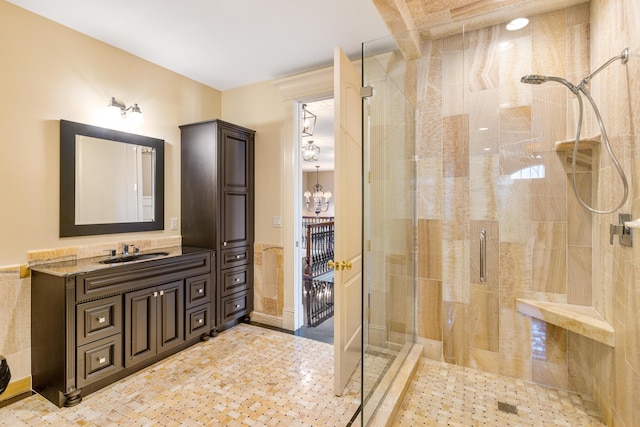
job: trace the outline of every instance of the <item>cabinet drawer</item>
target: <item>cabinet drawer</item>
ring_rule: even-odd
[[[212,276],[208,274],[195,277],[186,278],[186,308],[188,309],[204,303],[211,302]]]
[[[83,345],[112,335],[121,333],[122,329],[122,296],[115,296],[96,301],[80,304],[76,308],[77,330],[77,345]]]
[[[228,321],[248,314],[247,308],[248,306],[248,293],[245,291],[222,299],[221,310],[222,308],[222,318],[221,320],[223,324]]]
[[[249,266],[241,266],[226,270],[223,270],[221,276],[222,286],[221,295],[222,297],[244,290],[248,289],[249,271]]]
[[[199,336],[203,334],[209,334],[211,327],[211,304],[206,304],[201,306],[187,310],[185,320],[186,318],[186,338],[187,340],[195,336]]]
[[[77,388],[81,388],[86,385],[115,373],[122,369],[122,335],[118,334],[86,345],[77,347],[77,374],[76,376]]]
[[[199,253],[195,254],[149,260],[139,264],[134,263],[89,273],[78,277],[76,283],[76,295],[77,301],[82,301],[134,290],[157,285],[159,278],[165,283],[177,280],[182,280],[186,277],[209,273],[212,269],[211,263],[212,258],[210,253]]]
[[[252,253],[250,245],[242,247],[227,249],[222,250],[221,257],[221,269],[224,269],[237,266],[242,265],[248,264],[251,260]]]

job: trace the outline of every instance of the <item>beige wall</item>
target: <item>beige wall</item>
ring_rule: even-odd
[[[3,205],[0,224],[0,265],[25,262],[27,250],[103,241],[114,236],[104,236],[75,239],[58,238],[59,120],[64,119],[136,133],[164,139],[166,143],[165,178],[165,235],[178,235],[180,230],[168,231],[169,217],[179,217],[180,209],[179,186],[179,124],[220,117],[221,111],[221,95],[219,91],[202,85],[9,4],[1,1],[0,50],[3,54],[0,70],[0,84],[3,101],[0,105],[0,172],[3,183]],[[105,120],[102,114],[111,95],[129,105],[137,101],[144,114],[145,123],[137,128],[122,120],[115,123]],[[126,239],[127,235],[118,235],[117,239]]]
[[[0,51],[2,55],[0,70],[0,179],[0,333],[0,353],[9,359],[14,382],[30,377],[30,290],[28,274],[24,267],[27,260],[27,251],[34,250],[179,236],[180,230],[169,231],[170,217],[180,218],[179,124],[221,117],[221,92],[193,81],[2,1],[0,5]],[[58,238],[59,204],[59,119],[64,119],[146,135],[165,140],[165,230],[157,232],[71,238]],[[144,115],[145,122],[137,128],[119,118],[114,124],[103,117],[104,108],[112,95],[127,104],[138,103]]]

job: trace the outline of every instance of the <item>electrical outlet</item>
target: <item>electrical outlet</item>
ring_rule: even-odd
[[[273,227],[276,228],[282,228],[282,216],[273,216]]]
[[[173,230],[177,230],[178,226],[177,218],[171,218],[170,223],[170,229]]]

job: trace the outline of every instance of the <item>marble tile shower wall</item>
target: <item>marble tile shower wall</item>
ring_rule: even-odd
[[[423,57],[414,64],[418,93],[417,105],[418,203],[418,335],[430,358],[563,388],[571,388],[567,360],[567,331],[517,313],[515,299],[519,297],[591,306],[591,216],[582,214],[571,197],[566,165],[567,157],[555,152],[555,142],[570,139],[575,128],[572,94],[560,85],[529,86],[519,82],[522,75],[536,73],[571,77],[589,74],[589,4],[585,4],[533,17],[529,26],[511,33],[501,25],[425,43]],[[486,281],[480,279],[480,231],[486,230]],[[591,167],[588,161],[578,177],[586,198],[590,198]],[[584,132],[590,132],[591,117]]]
[[[636,426],[640,417],[640,248],[636,239],[633,249],[609,244],[609,224],[618,222],[616,214],[594,216],[593,239],[593,305],[616,330],[616,346],[612,348],[573,334],[568,339],[568,367],[576,389],[588,391],[595,398],[608,425],[621,426]],[[632,214],[634,219],[640,216],[640,138],[637,127],[640,122],[640,60],[637,55],[640,50],[640,3],[633,0],[592,0],[590,4],[591,18],[591,63],[595,66],[618,54],[627,46],[632,50],[631,58],[625,66],[614,64],[593,79],[590,85],[603,117],[611,143],[629,179],[629,199],[619,212]],[[621,197],[621,185],[606,156],[601,154],[599,166],[594,169],[597,178],[594,196],[596,205],[613,206]]]
[[[418,340],[428,357],[522,379],[593,394],[609,425],[633,425],[640,417],[640,272],[640,249],[609,245],[609,223],[617,223],[617,215],[591,215],[576,202],[569,177],[571,155],[555,152],[555,142],[574,138],[577,121],[577,104],[574,96],[561,85],[523,85],[519,78],[526,74],[557,75],[576,83],[592,69],[622,51],[621,38],[629,44],[640,39],[640,3],[630,0],[594,1],[530,18],[530,26],[512,33],[498,26],[424,43],[423,56],[410,65],[409,79],[415,79],[417,89],[418,219]],[[614,147],[630,178],[630,198],[622,212],[631,212],[634,218],[640,216],[640,188],[634,185],[640,178],[640,146],[634,125],[640,122],[640,100],[630,95],[640,93],[640,60],[633,57],[626,67],[612,66],[590,83]],[[615,349],[516,312],[515,298],[527,298],[595,307],[616,330]],[[594,149],[579,152],[577,183],[583,199],[598,206],[611,206],[621,195],[620,185],[605,155]],[[487,281],[479,281],[479,232],[483,228],[487,233]],[[588,112],[583,123],[583,136],[599,135],[594,115]],[[630,46],[637,57],[639,46]]]

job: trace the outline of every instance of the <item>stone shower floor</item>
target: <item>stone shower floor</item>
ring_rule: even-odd
[[[203,426],[346,426],[358,408],[360,383],[358,375],[350,382],[345,396],[338,398],[333,395],[333,347],[325,343],[252,325],[241,324],[212,339],[198,344],[84,398],[81,404],[73,408],[58,408],[37,394],[0,409],[0,425],[19,426],[77,425],[82,426]],[[409,387],[393,426],[604,426],[594,401],[582,395],[457,366],[422,359],[415,377]],[[506,410],[517,410],[517,415],[498,409],[498,402],[506,404]]]
[[[413,380],[408,389],[394,422],[392,426],[493,426],[563,426],[580,427],[605,425],[595,402],[588,396],[520,380],[435,361],[423,358]],[[517,414],[511,413],[515,409]]]

